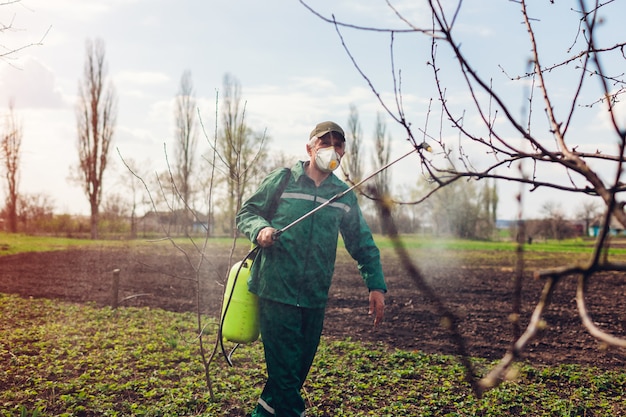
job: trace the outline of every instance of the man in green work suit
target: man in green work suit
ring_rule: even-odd
[[[305,404],[300,392],[314,358],[321,336],[326,304],[334,268],[339,233],[341,233],[347,250],[357,262],[359,270],[369,291],[369,313],[374,315],[374,326],[378,325],[383,319],[386,286],[382,270],[379,251],[373,240],[370,230],[363,218],[354,193],[349,192],[289,228],[276,239],[275,232],[293,222],[323,203],[346,190],[348,186],[333,174],[345,152],[345,134],[335,122],[321,122],[311,133],[306,148],[310,161],[300,161],[290,170],[276,170],[268,175],[257,190],[243,205],[237,216],[237,224],[240,231],[262,248],[253,265],[248,289],[259,296],[260,328],[265,354],[268,377],[267,382],[252,416],[296,417],[304,415]]]

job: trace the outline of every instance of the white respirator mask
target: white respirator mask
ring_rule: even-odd
[[[341,157],[331,146],[327,148],[321,148],[316,151],[315,161],[316,165],[320,170],[324,172],[329,173],[333,171],[339,167],[340,163]]]

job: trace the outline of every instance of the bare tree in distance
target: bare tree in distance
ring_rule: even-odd
[[[428,23],[417,22],[387,1],[387,5],[398,20],[398,28],[360,26],[323,15],[301,0],[302,4],[318,17],[333,25],[347,54],[386,112],[404,130],[413,147],[426,138],[436,151],[431,156],[419,153],[422,172],[435,185],[430,192],[412,203],[418,204],[425,201],[433,194],[464,178],[487,179],[524,184],[530,190],[546,189],[572,196],[594,196],[605,208],[604,226],[596,241],[595,250],[585,265],[566,265],[535,272],[536,277],[545,280],[545,285],[524,330],[513,338],[510,349],[493,369],[477,381],[470,362],[465,359],[466,377],[477,396],[506,380],[512,364],[521,357],[528,344],[543,327],[543,314],[560,279],[567,277],[578,278],[577,303],[583,324],[589,333],[606,345],[626,347],[626,341],[594,323],[585,303],[586,285],[596,273],[604,271],[625,271],[626,266],[601,256],[608,243],[608,226],[612,216],[626,226],[626,214],[620,197],[626,189],[622,177],[626,139],[626,128],[617,107],[626,90],[624,71],[624,32],[619,30],[621,21],[618,2],[580,1],[573,3],[514,1],[506,4],[518,12],[505,30],[517,43],[505,46],[514,54],[527,54],[527,61],[515,69],[509,61],[486,67],[484,53],[472,56],[465,33],[457,29],[465,25],[476,25],[466,11],[470,2],[422,2],[432,17]],[[431,72],[432,98],[439,107],[425,109],[423,123],[417,123],[404,108],[405,73],[396,67],[400,36],[413,36],[431,45],[423,60],[415,59],[415,48],[410,51],[413,61],[426,62]],[[345,31],[365,31],[384,35],[390,39],[393,99],[385,102],[383,93],[362,68],[343,35]],[[585,117],[595,116],[599,106],[603,108],[602,117],[606,127],[599,142],[582,144],[577,131],[590,124]],[[458,330],[458,320],[437,300],[436,304],[458,346],[462,358],[465,351]],[[409,262],[404,264],[420,289],[425,289],[422,273]],[[480,52],[502,44],[502,40],[496,36],[493,44],[480,44]],[[517,268],[516,289],[521,286],[524,268]],[[572,31],[568,32],[549,26],[566,23]],[[440,122],[433,127],[429,123],[431,117]],[[401,242],[397,239],[397,250],[402,251]],[[511,92],[511,86],[518,86],[517,93]],[[549,40],[540,38],[549,32]]]
[[[18,232],[18,220],[19,180],[21,148],[23,133],[21,124],[17,121],[14,109],[14,103],[11,99],[8,111],[0,138],[0,158],[3,162],[5,173],[7,191],[6,204],[5,210],[8,222],[8,230],[12,233]]]
[[[35,194],[20,194],[18,205],[18,217],[25,233],[32,233],[45,228],[46,224],[52,221],[54,217],[54,200],[50,195],[43,193]],[[66,234],[69,228],[61,227]]]
[[[139,216],[141,212],[145,215],[146,209],[150,210],[152,208],[145,192],[145,188],[142,182],[139,178],[149,178],[150,164],[148,160],[140,161],[132,158],[122,158],[122,161],[126,168],[120,173],[116,180],[115,189],[122,190],[126,211],[121,215],[129,219],[130,225],[130,238],[135,239],[138,235]]]
[[[176,178],[179,183],[179,190],[183,201],[189,208],[192,203],[191,200],[192,191],[191,181],[195,166],[195,156],[197,148],[198,137],[197,124],[196,101],[192,79],[190,70],[186,70],[181,77],[179,90],[176,100],[175,116],[176,126],[175,144],[176,162]]]
[[[390,160],[391,150],[391,139],[388,135],[382,113],[377,113],[374,136],[374,151],[372,156],[373,166],[374,170],[380,169],[388,164]],[[373,180],[373,185],[376,189],[376,195],[385,198],[389,198],[390,194],[391,172],[388,170],[382,170]],[[387,236],[386,222],[381,222],[381,233]],[[382,215],[379,204],[378,211]]]
[[[567,222],[565,213],[560,203],[552,200],[545,202],[542,206],[542,211],[544,214],[542,224],[542,228],[547,238],[561,240],[569,236],[569,223]]]
[[[352,184],[356,184],[361,180],[363,173],[361,148],[363,143],[363,135],[357,106],[351,103],[349,116],[347,124],[346,141],[346,155],[341,159],[346,161],[346,163],[342,163],[341,167],[346,181]]]
[[[581,205],[576,212],[576,218],[584,222],[585,231],[585,235],[589,235],[589,232],[592,222],[597,219],[602,212],[602,206],[599,201],[586,201]]]
[[[229,231],[236,235],[235,215],[241,206],[245,193],[254,188],[255,182],[262,173],[263,168],[256,162],[266,155],[266,144],[268,139],[265,134],[256,134],[246,123],[245,103],[242,103],[241,86],[238,80],[228,73],[224,75],[222,89],[222,98],[223,108],[221,112],[222,124],[222,130],[214,150],[218,161],[216,168],[225,174],[227,183],[226,212],[228,216]]]
[[[98,239],[98,227],[99,209],[102,198],[104,173],[107,167],[109,156],[109,148],[112,141],[115,128],[117,113],[117,103],[115,90],[107,77],[107,67],[104,41],[97,39],[96,41],[86,40],[86,56],[84,68],[84,78],[79,85],[79,99],[77,107],[78,153],[79,157],[78,174],[78,179],[88,199],[90,207],[90,233],[91,239]]]

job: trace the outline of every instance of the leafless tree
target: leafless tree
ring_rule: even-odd
[[[171,278],[188,281],[194,286],[196,302],[196,321],[198,336],[197,340],[199,345],[201,359],[204,367],[207,386],[212,399],[214,396],[211,377],[209,371],[209,367],[211,360],[205,347],[203,335],[207,324],[204,323],[205,306],[201,304],[201,296],[202,284],[208,277],[203,269],[207,263],[211,264],[211,259],[208,255],[207,247],[210,235],[210,228],[205,226],[205,237],[203,241],[199,242],[187,233],[187,244],[183,244],[179,239],[175,239],[170,229],[170,225],[159,222],[164,238],[170,242],[172,246],[186,261],[187,270],[176,271],[170,275]],[[158,191],[152,192],[149,184],[142,173],[138,171],[135,163],[132,159],[126,160],[120,155],[123,163],[130,173],[144,188],[151,207],[155,214],[159,213],[158,207],[154,197],[164,194],[162,182],[168,180],[165,178],[161,179],[157,173],[156,184]],[[178,188],[174,187],[174,200],[182,201],[182,195],[178,192]],[[175,214],[175,204],[166,203],[170,214]],[[168,165],[168,176],[171,180],[174,175],[172,166]],[[168,275],[165,271],[159,270],[158,272]],[[212,187],[207,191],[212,194]],[[199,220],[196,216],[194,220]]]
[[[544,213],[542,221],[542,229],[545,237],[547,238],[561,240],[569,236],[570,232],[569,224],[561,204],[551,200],[546,202],[542,206],[542,212]]]
[[[576,218],[584,222],[585,232],[584,230],[585,235],[589,235],[589,230],[592,223],[600,214],[602,209],[602,205],[597,201],[586,201],[579,207],[575,214]]]
[[[349,182],[353,184],[357,183],[361,180],[363,173],[361,148],[363,141],[363,135],[357,107],[351,103],[346,135],[347,136],[346,153],[342,160],[346,160],[346,163],[342,163],[341,166],[345,179]]]
[[[374,136],[374,152],[372,156],[373,165],[375,170],[381,168],[389,163],[391,152],[391,138],[387,132],[386,124],[382,114],[378,113],[377,115]],[[390,190],[390,172],[387,170],[382,170],[374,179],[376,187],[381,190],[383,195],[388,194]]]
[[[49,227],[54,215],[54,201],[51,196],[44,193],[39,193],[37,194],[22,194],[19,196],[18,207],[18,217],[25,233],[29,233]]]
[[[6,212],[8,223],[8,230],[13,233],[17,232],[18,228],[19,174],[20,168],[21,146],[23,133],[21,125],[16,119],[13,100],[9,102],[9,111],[5,118],[5,122],[2,134],[0,138],[0,158],[4,164],[7,190],[6,207]]]
[[[386,125],[383,119],[383,115],[379,113],[377,114],[374,137],[374,151],[372,156],[373,166],[374,170],[380,169],[389,163],[391,152],[391,139],[388,134],[386,129]],[[390,192],[391,174],[389,170],[383,170],[373,179],[376,190],[376,194],[386,199],[390,197]],[[387,232],[384,221],[381,225],[381,230],[382,234],[386,235],[389,233]]]
[[[196,102],[191,73],[188,69],[181,77],[179,90],[176,100],[175,118],[176,122],[175,153],[176,151],[176,167],[177,179],[180,183],[178,187],[182,199],[185,204],[190,205],[192,190],[191,182],[194,169],[198,138],[197,125]]]
[[[101,218],[105,216],[104,212],[112,212],[111,208],[119,207],[124,209],[119,214],[120,218],[129,220],[129,237],[132,239],[136,238],[139,230],[139,214],[147,209],[151,209],[150,202],[145,192],[145,188],[142,183],[138,178],[150,178],[150,161],[146,160],[140,162],[133,158],[121,158],[123,163],[127,169],[117,172],[114,184],[111,188],[116,191],[106,193],[103,197],[103,209],[101,214]],[[143,232],[147,232],[146,227]]]
[[[221,113],[222,119],[222,130],[218,140],[216,154],[218,161],[217,169],[225,174],[227,183],[226,211],[231,233],[236,233],[235,220],[235,214],[241,206],[245,193],[256,185],[254,181],[262,174],[264,168],[257,163],[266,153],[265,148],[267,140],[266,134],[256,134],[247,124],[245,118],[245,103],[242,104],[241,87],[238,81],[228,73],[223,78],[223,109]]]
[[[252,131],[245,123],[245,112],[240,107],[240,86],[232,77],[226,76],[224,80],[225,102],[222,117],[224,125],[220,136],[218,125],[218,97],[216,96],[215,130],[212,136],[207,132],[201,118],[199,120],[201,129],[211,150],[204,160],[209,167],[205,171],[208,176],[206,185],[203,189],[206,195],[209,212],[204,228],[204,240],[201,242],[187,235],[188,244],[182,244],[179,239],[174,239],[168,226],[162,225],[162,232],[172,245],[187,261],[191,278],[182,273],[177,272],[171,278],[188,280],[195,285],[196,299],[196,320],[200,353],[205,372],[206,381],[211,397],[214,398],[210,369],[210,365],[217,351],[218,345],[217,339],[212,353],[207,350],[204,340],[206,334],[205,307],[201,302],[201,292],[208,277],[205,270],[207,264],[211,265],[211,270],[219,282],[225,283],[229,271],[221,271],[215,266],[208,250],[209,238],[212,234],[212,213],[215,196],[217,178],[221,176],[227,178],[229,194],[232,198],[229,202],[229,206],[233,207],[232,215],[234,223],[234,216],[240,205],[245,186],[263,168],[254,163],[263,153],[262,149],[265,143],[265,136],[254,135]],[[181,203],[186,205],[181,188],[173,184],[175,175],[173,166],[168,163],[168,169],[166,175],[157,175],[156,187],[159,191],[151,193],[150,186],[133,165],[132,160],[123,160],[124,165],[142,184],[145,189],[152,208],[157,212],[157,203],[155,196],[163,197],[166,193],[173,195],[164,199],[169,213],[175,213],[175,207]],[[236,236],[235,236],[228,264],[230,265],[236,249]],[[192,213],[197,223],[201,220],[196,213]],[[163,184],[168,182],[173,186],[168,190]]]
[[[79,85],[79,99],[77,107],[78,153],[79,157],[78,174],[78,179],[88,199],[90,207],[90,234],[92,239],[98,239],[98,227],[99,209],[102,198],[104,173],[107,167],[109,155],[109,148],[113,138],[115,128],[117,112],[117,101],[114,87],[107,79],[107,64],[105,58],[105,46],[103,41],[99,39],[93,42],[89,39],[86,43],[86,56],[84,68],[84,78]]]
[[[423,173],[436,186],[414,203],[424,202],[433,194],[464,178],[484,179],[488,178],[525,185],[532,190],[543,188],[575,195],[596,197],[606,209],[605,226],[597,238],[596,249],[586,265],[567,265],[536,272],[537,277],[545,280],[545,286],[525,329],[514,337],[510,349],[497,366],[479,380],[465,357],[464,340],[459,336],[458,320],[427,287],[420,271],[406,258],[404,264],[419,288],[435,298],[435,303],[458,347],[467,369],[466,378],[477,395],[501,383],[510,369],[542,327],[542,316],[560,279],[568,277],[578,277],[577,305],[584,325],[591,335],[608,345],[626,347],[626,341],[597,326],[591,319],[585,301],[587,283],[598,271],[626,271],[626,265],[610,261],[601,255],[608,242],[608,226],[611,216],[626,226],[626,213],[620,197],[626,189],[622,180],[626,141],[626,129],[615,108],[626,91],[626,78],[623,72],[626,43],[622,32],[605,28],[607,21],[621,26],[618,3],[579,0],[576,5],[518,0],[508,3],[507,7],[516,7],[522,24],[517,31],[513,21],[507,28],[517,41],[527,41],[518,54],[529,54],[526,67],[513,70],[503,63],[491,72],[482,65],[482,56],[474,60],[463,42],[460,28],[470,1],[444,2],[426,0],[421,3],[431,15],[430,23],[417,23],[387,0],[387,4],[398,19],[399,27],[363,27],[320,14],[301,0],[302,4],[320,18],[333,25],[346,52],[388,115],[402,128],[415,148],[425,138],[432,144],[435,151],[431,156],[418,151]],[[411,48],[412,60],[425,62],[432,71],[433,99],[439,105],[438,126],[429,125],[429,117],[436,116],[434,108],[428,107],[422,129],[404,110],[402,72],[397,66],[397,39],[401,36],[415,36],[431,45],[424,60],[415,59],[415,50]],[[382,34],[389,37],[393,99],[387,102],[378,87],[360,66],[343,34],[353,30]],[[581,119],[603,106],[606,123],[609,127],[597,149],[585,152],[576,144],[576,131]],[[562,22],[569,18],[579,30],[560,45],[562,54],[556,56],[554,47],[545,54],[538,34],[545,29],[543,20],[555,16]],[[521,94],[513,95],[504,87],[518,84]],[[516,288],[521,288],[523,266],[518,266]],[[610,60],[617,62],[610,71],[604,64]],[[568,92],[569,98],[563,103],[560,92]],[[466,97],[465,105],[459,105],[458,96]],[[552,40],[555,28],[547,28]],[[397,250],[402,252],[401,242],[397,242]],[[455,95],[454,100],[448,98],[452,91]],[[450,56],[454,59],[445,61],[444,56]],[[536,15],[543,8],[544,15]]]
[[[147,206],[149,202],[141,185],[141,183],[133,173],[137,173],[148,172],[145,168],[146,164],[143,164],[144,170],[140,169],[140,165],[136,160],[131,159],[126,163],[134,170],[126,176],[124,183],[130,193],[130,228],[131,238],[136,238],[138,231],[138,206],[148,207]]]

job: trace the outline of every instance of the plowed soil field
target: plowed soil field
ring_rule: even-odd
[[[197,256],[189,256],[170,246],[131,245],[123,249],[106,248],[83,250],[68,250],[0,256],[0,292],[20,294],[25,297],[42,297],[80,303],[93,303],[104,306],[112,303],[114,269],[119,271],[118,301],[120,306],[146,306],[176,311],[195,311],[198,302],[203,313],[214,316],[219,314],[225,276],[229,266],[229,250],[209,247],[206,251],[206,259],[201,263]],[[434,302],[419,291],[412,280],[399,265],[394,252],[384,252],[383,262],[389,289],[384,325],[374,329],[367,311],[367,293],[353,261],[346,255],[339,254],[327,309],[324,333],[326,337],[368,341],[379,341],[401,349],[419,350],[430,353],[455,354],[455,347],[434,308]],[[515,258],[512,254],[491,254],[453,253],[427,250],[414,254],[414,260],[439,298],[459,319],[459,328],[466,341],[469,355],[495,360],[503,356],[511,342],[512,327],[508,318],[511,312]],[[534,364],[578,363],[606,368],[623,368],[626,364],[626,351],[615,348],[607,348],[595,340],[581,325],[575,302],[576,276],[561,279],[544,318],[547,324],[545,331],[529,345],[524,358]],[[593,277],[586,299],[595,324],[618,336],[626,336],[626,288],[623,274],[604,273]],[[537,269],[562,265],[572,260],[567,256],[550,255],[524,270],[521,323],[524,328],[541,293],[543,282],[532,278],[532,272]]]

